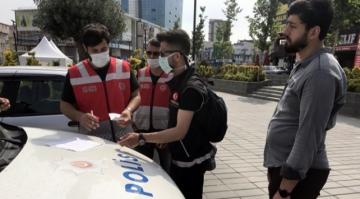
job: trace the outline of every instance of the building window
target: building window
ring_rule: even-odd
[[[150,10],[153,12],[156,12],[156,9],[154,8]]]

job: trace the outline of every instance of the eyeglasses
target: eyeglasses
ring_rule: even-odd
[[[179,50],[163,50],[165,51],[161,51],[160,54],[161,57],[164,57],[169,54],[177,52],[181,53],[181,51]]]
[[[146,53],[148,57],[152,56],[157,57],[160,55],[160,52],[156,51],[146,51]]]

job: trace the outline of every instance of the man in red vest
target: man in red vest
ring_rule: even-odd
[[[136,132],[142,132],[142,133],[159,131],[167,128],[169,116],[169,101],[170,91],[166,83],[172,78],[172,75],[165,74],[161,69],[159,64],[160,42],[155,39],[149,41],[146,51],[147,59],[147,66],[138,71],[138,80],[140,87],[141,103],[134,115],[133,120],[136,128]],[[165,144],[144,143],[144,145],[140,145],[135,148],[137,151],[153,159],[155,149],[157,149],[161,166],[164,170],[168,171],[170,166],[170,154]]]
[[[114,141],[125,132],[131,130],[130,124],[132,113],[140,104],[140,95],[138,89],[138,84],[135,76],[131,71],[129,63],[127,61],[114,58],[109,56],[109,47],[110,35],[106,26],[98,23],[85,25],[81,33],[81,39],[83,47],[89,58],[84,60],[69,68],[64,87],[60,108],[63,113],[73,121],[78,121],[80,125],[79,132],[93,135]],[[109,113],[116,113],[121,114],[120,119],[110,122]]]

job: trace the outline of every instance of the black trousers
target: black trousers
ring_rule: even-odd
[[[156,150],[159,156],[160,166],[168,173],[169,173],[171,161],[171,155],[168,147],[166,147],[162,149],[158,148],[155,144],[151,143],[147,143],[144,145],[135,147],[135,150],[148,157],[151,159],[155,158],[154,157],[154,151]]]
[[[206,168],[201,164],[199,165],[197,164],[191,167],[187,168],[182,168],[177,166],[173,164],[171,164],[170,173],[171,178],[172,178],[186,199],[201,199],[202,197],[203,192],[204,176]]]
[[[316,199],[320,194],[321,189],[322,189],[326,182],[329,175],[330,170],[328,169],[310,169],[307,173],[306,178],[298,182],[298,183],[291,193],[291,199]],[[280,174],[281,167],[277,168],[269,168],[268,171],[268,178],[269,184],[268,188],[269,192],[269,198],[272,199],[276,192],[277,192],[281,182],[282,178]]]

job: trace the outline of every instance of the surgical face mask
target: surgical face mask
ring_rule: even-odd
[[[151,68],[158,68],[160,66],[159,63],[159,59],[147,59],[147,62]]]
[[[168,59],[170,57],[175,54],[172,54],[166,57],[161,57],[160,55],[159,60],[159,64],[161,68],[164,72],[164,73],[169,74],[173,69],[170,65]]]
[[[110,60],[109,51],[108,49],[107,51],[100,53],[94,54],[90,54],[92,64],[97,68],[102,68],[106,66]]]

